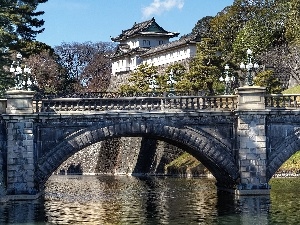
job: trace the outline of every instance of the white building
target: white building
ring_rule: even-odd
[[[179,63],[183,63],[195,56],[197,48],[196,49],[197,38],[194,36],[185,36],[187,37],[183,37],[176,41],[171,42],[152,48],[140,56],[142,58],[143,62],[149,64],[149,65],[153,64],[155,66],[167,66],[170,64]]]
[[[116,52],[111,56],[112,66],[112,72],[113,76],[127,73],[137,68],[142,63],[152,64],[155,66],[167,66],[170,64],[178,62],[182,62],[195,56],[196,52],[196,46],[197,38],[194,36],[186,36],[176,41],[170,42],[170,38],[177,37],[180,33],[173,32],[169,32],[165,30],[157,24],[154,18],[144,22],[134,24],[132,28],[125,30],[118,36],[110,40],[115,42],[119,42]]]

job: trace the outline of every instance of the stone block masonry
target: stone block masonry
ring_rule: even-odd
[[[121,138],[108,139],[92,145],[76,153],[63,163],[55,172],[55,174],[104,174],[141,175],[150,174],[154,175],[156,174],[165,175],[165,166],[184,152],[184,151],[174,146],[161,141],[154,140],[150,140],[146,138],[136,137],[123,137]],[[150,146],[151,142],[156,146]],[[150,155],[154,156],[151,159]]]
[[[267,158],[266,141],[266,114],[264,100],[265,92],[265,88],[259,87],[254,87],[243,87],[238,89],[239,96],[238,113],[237,138],[239,166],[240,176],[240,183],[238,186],[238,190],[260,190],[261,194],[269,193],[269,188],[266,173]]]
[[[7,149],[6,153],[7,157],[6,162],[6,194],[11,195],[33,195],[37,193],[35,178],[34,145],[34,137],[33,126],[35,117],[33,114],[33,106],[32,101],[34,93],[33,91],[16,90],[9,90],[7,93],[7,101],[6,114],[3,115],[3,120],[6,125],[6,133]]]
[[[7,193],[16,195],[23,194],[34,194],[36,193],[34,177],[35,167],[33,160],[34,156],[33,129],[33,120],[29,118],[29,119],[22,116],[15,116],[8,121],[7,122],[7,135],[8,133],[7,148]]]
[[[266,146],[265,142],[266,138],[265,133],[265,114],[260,115],[258,111],[257,113],[253,114],[240,114],[238,120],[238,127],[237,134],[238,132],[239,155],[240,172],[241,186],[240,188],[245,189],[258,189],[262,186],[266,186]]]

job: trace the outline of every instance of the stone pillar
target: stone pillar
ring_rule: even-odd
[[[33,113],[33,97],[35,92],[34,91],[18,90],[10,90],[6,92],[7,101],[6,112],[8,114],[24,114]]]
[[[21,90],[12,90],[7,92],[7,103],[6,114],[2,115],[6,122],[7,136],[7,194],[15,196],[11,198],[22,199],[29,199],[38,192],[35,186],[34,175],[35,166],[34,165],[34,141],[33,126],[34,118],[32,105],[34,92]]]
[[[267,159],[266,148],[266,137],[265,120],[266,116],[265,105],[265,87],[248,86],[246,87],[242,87],[238,89],[238,107],[236,112],[238,117],[237,136],[238,157],[240,172],[240,180],[235,194],[246,195],[269,194],[269,187],[266,180],[266,163]]]

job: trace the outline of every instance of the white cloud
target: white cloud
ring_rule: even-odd
[[[166,11],[169,11],[174,8],[182,9],[184,5],[184,0],[153,0],[153,1],[150,5],[143,8],[142,10],[143,18],[148,18],[155,15],[160,15]]]

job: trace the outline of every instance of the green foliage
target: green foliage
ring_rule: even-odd
[[[247,22],[245,26],[240,31],[237,35],[236,38],[233,43],[233,48],[235,60],[236,61],[243,58],[243,56],[247,50],[247,49],[251,49],[252,50],[254,55],[261,52],[265,51],[272,43],[272,32],[263,22],[263,21],[252,20]]]
[[[266,87],[266,93],[273,94],[277,94],[282,92],[281,84],[278,80],[278,79],[274,77],[273,72],[274,71],[268,70],[264,71],[263,71],[257,74],[254,79],[254,84],[258,86]]]
[[[17,52],[21,52],[23,56],[27,57],[34,51],[39,51],[36,47],[30,46],[34,40],[37,34],[41,33],[45,29],[41,28],[45,22],[37,17],[42,16],[44,12],[40,11],[36,11],[38,4],[46,2],[48,0],[1,0],[0,3],[0,75],[0,91],[2,94],[4,90],[10,87],[14,84],[13,80],[7,70],[7,66],[11,64],[13,56],[10,54]]]
[[[167,167],[171,166],[178,167],[195,167],[201,164],[198,160],[191,155],[185,152],[175,160],[165,166]]]
[[[298,0],[290,0],[288,6],[289,12],[287,13],[286,28],[286,36],[287,40],[291,43],[298,44],[300,44],[300,1]]]
[[[0,5],[0,48],[3,52],[8,49],[11,50],[20,51],[24,55],[25,52],[23,48],[25,47],[27,42],[30,42],[34,40],[37,34],[41,33],[45,29],[41,28],[44,24],[44,21],[37,18],[45,13],[42,11],[36,11],[38,4],[43,3],[48,1],[46,0],[1,0]]]
[[[205,168],[203,164],[196,159],[196,158],[185,152],[180,156],[169,164],[165,165],[165,172],[168,174],[184,175],[201,176],[209,174],[209,171]]]
[[[222,50],[223,54],[229,58],[233,51],[232,45],[241,29],[243,29],[245,23],[255,17],[256,13],[259,8],[257,4],[252,1],[244,0],[235,0],[232,6],[229,6],[222,10],[217,16],[212,19],[211,24],[211,29],[215,39],[218,41],[219,45]],[[255,2],[260,2],[259,0]]]
[[[297,152],[293,155],[280,167],[279,171],[290,171],[299,172],[300,170],[300,151]]]
[[[285,27],[287,14],[289,11],[287,6],[287,2],[298,0],[259,0],[255,1],[241,0],[235,0],[232,6],[227,7],[211,20],[211,36],[218,42],[224,58],[228,62],[230,61],[236,64],[240,64],[239,60],[246,49],[250,48],[255,53],[260,53],[270,47],[283,44],[285,41]]]
[[[300,85],[293,87],[283,91],[283,94],[300,94]]]
[[[156,80],[157,78],[157,67],[156,67],[152,65],[145,64],[141,64],[133,73],[131,73],[130,77],[128,80],[129,84],[125,84],[120,86],[120,91],[123,93],[131,92],[142,93],[150,91],[149,84],[150,86],[150,81],[153,77],[154,76]]]
[[[12,45],[19,44],[13,42],[20,40],[24,40],[29,41],[34,40],[37,34],[41,33],[45,29],[41,28],[44,24],[44,21],[37,18],[45,13],[41,11],[36,11],[38,4],[47,2],[47,0],[1,0],[0,4],[1,4],[0,10],[1,32],[1,38],[5,42],[1,42],[4,47],[11,47],[6,44]]]
[[[168,84],[170,74],[172,73],[173,74],[173,78],[176,82],[174,85],[175,92],[176,91],[184,91],[184,87],[180,85],[186,71],[186,68],[181,64],[176,63],[176,64],[171,65],[165,70],[165,74],[164,74],[161,76],[159,76],[159,84],[161,88],[159,89],[162,91],[169,91],[170,89],[170,84]]]
[[[233,43],[233,47],[235,58],[238,59],[241,57],[242,53],[246,51],[248,48],[252,50],[254,54],[264,52],[269,48],[280,43],[284,40],[284,22],[286,13],[285,11],[284,4],[280,4],[280,1],[258,1],[251,6],[247,7],[253,8],[254,12],[253,16],[246,20],[241,28],[237,34],[235,39]]]
[[[156,66],[146,64],[142,64],[132,73],[131,73],[127,84],[120,85],[120,91],[123,93],[128,93],[132,92],[137,93],[143,93],[152,91],[153,92],[157,91],[158,92],[168,92],[171,88],[171,84],[167,82],[170,81],[170,75],[172,74],[173,78],[175,82],[172,86],[175,91],[183,91],[184,87],[180,84],[186,72],[186,68],[181,64],[176,63],[171,65],[167,67],[163,74],[159,74]],[[153,90],[150,86],[152,84],[157,85]],[[155,83],[151,83],[151,79],[153,82]]]
[[[195,92],[202,91],[207,91],[210,95],[214,94],[214,83],[219,80],[220,74],[221,76],[221,71],[220,67],[222,62],[220,56],[216,53],[218,52],[218,48],[215,43],[211,38],[203,38],[201,42],[197,46],[197,53],[195,57],[190,64],[189,72],[185,74],[181,81],[179,82],[179,86],[186,90],[190,90]]]
[[[206,38],[210,36],[211,27],[210,26],[211,20],[214,18],[210,16],[206,16],[199,20],[198,21],[193,29],[191,33],[194,35],[199,35],[201,37],[206,37]]]

